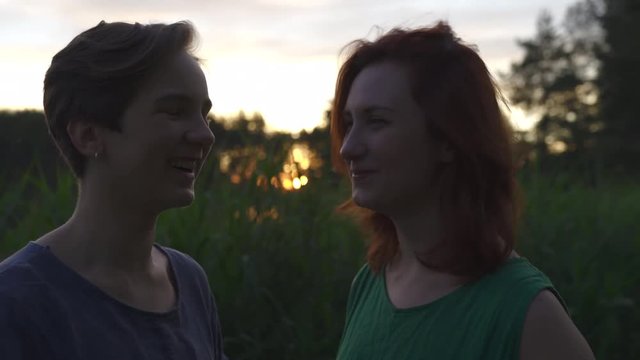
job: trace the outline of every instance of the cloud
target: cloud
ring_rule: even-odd
[[[386,30],[396,26],[414,26],[430,24],[439,19],[448,19],[459,33],[472,42],[484,39],[532,33],[535,15],[542,6],[523,3],[496,1],[471,2],[467,1],[452,1],[445,3],[434,1],[400,0],[394,1],[376,0],[192,0],[183,2],[163,0],[50,0],[28,0],[3,6],[0,18],[7,28],[16,28],[10,34],[25,34],[28,38],[14,35],[15,41],[39,43],[51,43],[51,37],[57,37],[56,44],[68,41],[79,32],[97,24],[100,20],[115,21],[170,22],[185,19],[191,20],[196,26],[204,43],[209,47],[225,52],[241,52],[249,48],[254,51],[299,58],[331,55],[336,56],[341,48],[352,40],[374,34],[374,25]],[[8,30],[1,33],[2,44],[10,42]]]
[[[52,56],[80,32],[96,25],[100,20],[138,22],[173,22],[186,19],[192,21],[200,34],[199,56],[209,60],[210,87],[220,101],[216,104],[230,113],[235,108],[258,110],[284,121],[296,122],[298,128],[313,126],[299,119],[320,119],[332,92],[339,52],[350,41],[363,37],[374,38],[379,32],[397,26],[412,27],[432,24],[439,19],[448,20],[456,32],[466,41],[478,45],[481,55],[492,71],[503,70],[520,54],[515,38],[525,38],[534,34],[536,16],[542,8],[549,8],[557,19],[562,18],[565,7],[576,0],[539,0],[530,2],[506,0],[393,0],[132,0],[0,0],[0,68],[5,68],[1,78],[17,75],[14,79],[4,83],[23,84],[21,93],[33,93],[39,107],[43,74]],[[12,90],[0,82],[0,94],[10,94]],[[287,115],[283,109],[291,108],[291,102],[298,106]],[[3,100],[2,106],[10,106]],[[244,80],[249,85],[241,86]]]

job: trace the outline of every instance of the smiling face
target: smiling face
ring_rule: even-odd
[[[209,128],[206,116],[211,108],[206,81],[198,63],[188,53],[182,52],[169,59],[153,73],[142,86],[124,113],[121,132],[104,129],[104,145],[100,157],[104,157],[100,171],[101,181],[107,181],[107,190],[125,201],[153,212],[159,212],[165,209],[189,205],[194,200],[194,182],[213,143],[214,137]]]
[[[349,92],[343,113],[346,131],[340,153],[347,164],[351,176],[353,201],[358,205],[392,217],[402,213],[418,211],[428,204],[434,163],[439,157],[439,146],[435,146],[435,141],[428,135],[425,111],[414,101],[411,91],[409,79],[405,70],[400,65],[390,62],[380,62],[365,67],[356,77]]]

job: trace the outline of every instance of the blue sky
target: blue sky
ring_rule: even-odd
[[[242,109],[249,113],[261,112],[272,130],[296,131],[310,129],[319,124],[332,96],[341,48],[353,39],[374,36],[377,28],[388,30],[395,26],[409,27],[432,24],[439,19],[447,20],[462,39],[478,46],[481,55],[493,72],[507,70],[509,63],[522,56],[514,40],[534,35],[536,17],[542,9],[548,9],[559,22],[567,7],[576,1],[568,0],[421,0],[207,0],[178,1],[156,0],[0,0],[0,108],[41,108],[42,81],[52,56],[80,32],[95,25],[101,20],[149,23],[189,20],[196,26],[200,35],[198,55],[206,60],[204,70],[207,77],[215,115],[230,115]],[[515,109],[513,117],[518,126],[525,128],[532,122]]]

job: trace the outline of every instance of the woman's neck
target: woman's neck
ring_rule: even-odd
[[[152,247],[155,240],[155,226],[158,214],[145,213],[127,204],[123,203],[117,198],[104,193],[85,191],[80,191],[75,211],[69,220],[62,226],[41,238],[38,242],[51,248],[54,254],[81,272],[88,271],[108,272],[112,270],[128,273],[144,273],[150,269],[152,260]]]

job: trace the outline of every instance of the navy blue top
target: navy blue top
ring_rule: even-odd
[[[146,312],[127,305],[111,297],[61,262],[45,247],[32,242],[0,264],[0,360],[50,359],[63,360],[148,360],[170,359],[185,360],[224,359],[220,327],[215,302],[204,271],[191,257],[172,249],[157,246],[168,258],[177,296],[175,308],[165,313]]]

